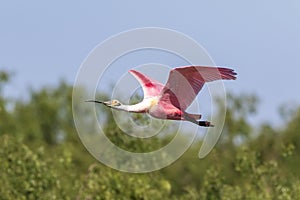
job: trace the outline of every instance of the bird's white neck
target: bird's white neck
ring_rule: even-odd
[[[157,100],[154,98],[146,98],[148,99],[144,99],[143,101],[133,105],[123,105],[123,104],[117,107],[112,107],[116,109],[130,112],[141,113],[147,112],[151,107],[157,103]]]

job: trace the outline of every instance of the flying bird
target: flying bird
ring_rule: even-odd
[[[210,121],[200,121],[201,115],[188,113],[185,111],[195,98],[202,88],[205,83],[218,80],[236,80],[236,74],[233,69],[218,67],[196,66],[185,66],[172,69],[169,74],[167,82],[165,85],[135,70],[128,70],[138,81],[141,84],[144,95],[142,102],[132,105],[124,105],[117,100],[105,101],[89,100],[85,102],[99,103],[114,109],[136,113],[149,113],[152,117],[161,119],[189,121],[200,126],[209,127],[215,126]]]

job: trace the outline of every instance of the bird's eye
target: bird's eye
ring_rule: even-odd
[[[119,101],[115,100],[113,100],[112,103],[115,107],[116,106],[120,105]]]

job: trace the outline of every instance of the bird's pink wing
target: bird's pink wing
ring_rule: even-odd
[[[219,67],[190,66],[182,67],[171,70],[168,80],[165,86],[162,91],[160,101],[168,102],[181,110],[185,110],[193,101],[203,86],[205,82],[208,82],[223,79],[232,80],[236,79],[236,73],[231,69]]]
[[[155,80],[151,79],[148,77],[137,71],[133,70],[129,70],[130,73],[138,80],[142,87],[144,95],[144,98],[152,97],[160,95],[162,90],[164,86],[164,85]]]

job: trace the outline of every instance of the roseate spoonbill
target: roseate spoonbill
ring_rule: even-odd
[[[155,80],[152,79],[135,70],[129,70],[130,73],[138,80],[142,87],[144,95],[142,102],[132,105],[124,105],[117,100],[105,101],[89,100],[85,102],[99,103],[114,109],[137,113],[148,113],[153,117],[161,119],[178,120],[183,120],[192,122],[200,126],[209,127],[214,126],[208,121],[199,121],[202,115],[198,114],[190,114],[185,111],[195,98],[205,83],[217,80],[225,79],[226,80],[235,80],[237,75],[232,69],[219,67],[195,66],[186,66],[184,67],[179,67],[171,70],[169,76],[167,83],[164,85]]]

